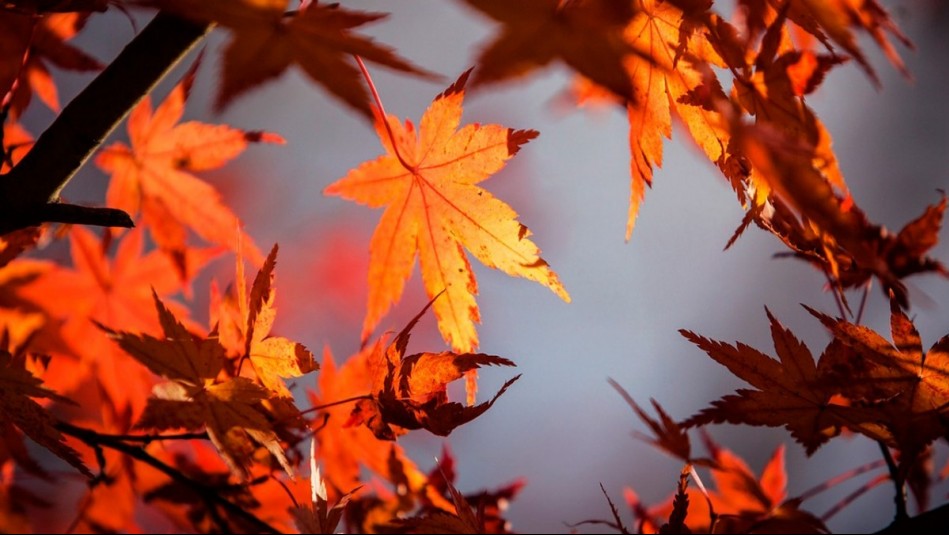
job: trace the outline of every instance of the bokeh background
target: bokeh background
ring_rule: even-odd
[[[540,130],[541,135],[484,186],[515,207],[574,299],[567,305],[541,286],[475,265],[481,293],[481,350],[514,359],[523,378],[487,413],[444,439],[414,433],[400,440],[423,469],[430,468],[446,442],[458,458],[459,488],[466,492],[496,487],[523,476],[528,484],[508,511],[516,531],[565,532],[567,523],[610,516],[598,483],[621,505],[623,487],[633,487],[647,504],[664,500],[673,490],[680,465],[631,435],[644,427],[605,380],[613,377],[642,404],[655,397],[675,418],[685,418],[742,383],[676,333],[682,327],[726,342],[740,340],[773,354],[764,306],[820,353],[829,336],[798,303],[837,312],[822,275],[801,262],[771,258],[783,248],[773,237],[753,228],[726,253],[721,250],[743,215],[725,181],[677,129],[642,209],[632,241],[624,242],[629,182],[626,114],[616,109],[576,110],[562,97],[571,77],[565,68],[552,67],[523,80],[468,95],[464,120]],[[371,126],[295,71],[250,93],[219,115],[210,111],[223,35],[211,36],[186,118],[281,133],[288,145],[251,147],[235,164],[202,176],[219,188],[263,250],[276,241],[281,245],[277,282],[278,330],[319,352],[326,345],[340,360],[356,351],[365,307],[368,241],[381,213],[322,194],[323,188],[363,161],[377,157],[383,150]],[[853,64],[836,70],[809,101],[829,128],[853,196],[874,221],[896,230],[940,197],[936,189],[949,189],[949,11],[936,2],[906,0],[889,4],[898,23],[917,45],[918,51],[901,50],[916,80],[908,82],[884,61],[868,38],[861,41],[883,81],[879,90]],[[495,29],[492,23],[457,2],[346,0],[346,8],[392,12],[388,19],[363,30],[421,66],[445,76],[435,84],[369,66],[389,113],[417,120],[433,97],[469,66]],[[790,495],[795,495],[837,474],[879,458],[876,444],[861,438],[837,440],[808,459],[784,430],[712,427],[711,436],[746,459],[757,473],[778,444],[787,444]],[[913,315],[926,347],[949,331],[949,282],[932,275],[911,279]],[[828,523],[833,531],[871,531],[885,526],[892,517],[892,488],[886,484],[864,495]],[[136,31],[123,14],[97,16],[77,42],[107,63]],[[379,331],[400,329],[427,301],[416,272],[401,303],[385,319]],[[71,201],[102,203],[107,178],[90,165],[64,192]],[[805,508],[820,515],[866,480],[864,476],[805,502]],[[445,349],[430,316],[416,328],[409,351]],[[879,288],[872,289],[864,322],[888,334],[888,309]],[[219,260],[195,287],[205,289],[207,279],[232,280],[231,257]],[[482,396],[489,396],[513,371],[492,369],[482,373]],[[88,77],[57,73],[67,99],[88,81]],[[34,106],[26,120],[36,134],[52,115]],[[194,315],[206,318],[206,296],[199,291],[193,302]],[[182,66],[154,94],[161,100],[181,74]],[[946,237],[933,254],[949,262]],[[300,391],[315,385],[315,374],[297,382]],[[937,468],[946,463],[945,447],[936,455]],[[946,500],[946,485],[937,488],[936,502]],[[148,20],[135,14],[138,28]]]

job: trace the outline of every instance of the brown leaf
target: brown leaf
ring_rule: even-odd
[[[231,0],[207,0],[196,3],[189,0],[151,0],[153,4],[194,20],[217,23],[229,29],[232,36],[224,50],[222,78],[215,104],[219,110],[228,105],[233,99],[263,82],[280,75],[292,65],[296,65],[312,80],[321,85],[335,96],[368,118],[372,117],[368,93],[362,82],[361,76],[352,59],[354,55],[399,71],[427,77],[432,75],[400,57],[391,49],[352,31],[360,26],[385,18],[387,14],[351,11],[334,4],[312,2],[303,7],[289,12],[291,0],[271,0],[255,2],[235,2]]]
[[[219,380],[217,376],[223,367],[225,359],[224,350],[216,340],[197,337],[188,332],[155,295],[154,300],[164,333],[164,339],[110,330],[106,327],[101,327],[117,341],[120,347],[152,370],[170,381],[156,386],[136,427],[163,430],[178,428],[193,429],[205,427],[211,440],[233,472],[245,477],[249,474],[248,468],[257,443],[265,447],[289,474],[293,472],[261,402],[268,398],[269,392],[249,379],[240,377]]]
[[[521,0],[513,3],[505,0],[465,0],[467,4],[503,25],[502,29],[492,42],[483,49],[477,61],[479,65],[474,81],[475,85],[489,84],[524,75],[533,70],[559,60],[578,72],[626,100],[636,100],[635,89],[623,67],[624,58],[637,52],[623,37],[624,27],[637,11],[633,3],[608,0],[584,0],[563,2],[559,0]]]
[[[691,462],[691,447],[689,438],[685,429],[669,416],[655,400],[650,400],[659,416],[659,420],[652,419],[635,401],[622,386],[612,379],[608,379],[609,384],[619,393],[640,419],[644,423],[650,428],[655,436],[655,439],[646,439],[653,445],[675,457],[686,462]]]
[[[10,431],[7,425],[11,424],[34,441],[74,467],[86,476],[91,478],[92,474],[80,459],[76,451],[65,444],[63,435],[56,429],[56,419],[32,398],[46,398],[59,401],[68,402],[70,401],[41,386],[41,381],[15,362],[13,356],[7,350],[0,350],[0,422],[6,434]]]

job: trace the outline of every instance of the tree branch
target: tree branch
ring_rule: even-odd
[[[211,28],[211,24],[195,23],[160,11],[155,17],[96,78],[63,109],[46,131],[41,134],[32,148],[10,172],[0,177],[0,230],[9,231],[47,221],[60,221],[56,215],[62,212],[64,204],[51,208],[68,182],[131,110]],[[96,209],[70,208],[66,210],[81,214],[66,222],[112,226],[130,226],[131,220],[126,213],[122,218],[114,211],[106,212]]]
[[[906,501],[905,480],[887,445],[881,441],[877,441],[880,449],[889,471],[890,477],[893,481],[896,493],[894,499],[896,507],[895,521],[893,522],[898,523],[907,520],[909,517],[907,512]]]
[[[278,530],[252,513],[228,500],[220,495],[220,489],[195,480],[187,476],[180,471],[149,454],[143,447],[126,443],[127,436],[100,434],[92,430],[75,426],[65,422],[58,422],[56,428],[62,433],[73,437],[93,448],[106,448],[121,452],[160,471],[176,482],[189,488],[197,494],[211,507],[217,506],[228,513],[248,524],[256,532],[274,534],[280,534]]]

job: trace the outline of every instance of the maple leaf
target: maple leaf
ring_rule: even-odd
[[[923,351],[920,335],[913,324],[902,311],[896,299],[891,297],[891,326],[892,344],[870,328],[830,317],[810,308],[805,307],[829,329],[837,342],[852,350],[848,359],[834,359],[832,370],[841,385],[841,394],[854,403],[869,406],[873,411],[872,424],[885,428],[882,439],[903,452],[901,463],[912,464],[931,442],[949,432],[946,418],[949,413],[949,334],[940,339],[927,352]]]
[[[282,337],[269,336],[276,314],[274,306],[275,295],[274,284],[277,245],[274,245],[263,266],[256,276],[250,294],[245,341],[245,353],[253,365],[259,379],[265,387],[283,397],[290,397],[290,393],[280,378],[298,377],[318,368],[311,352],[301,344]]]
[[[709,494],[713,509],[718,515],[714,529],[714,533],[744,533],[753,532],[776,533],[829,533],[822,521],[809,512],[800,509],[800,499],[786,499],[787,474],[785,468],[783,444],[777,447],[761,473],[757,478],[744,461],[731,451],[720,447],[705,434],[706,445],[717,465],[712,471],[712,477],[715,483],[715,491]]]
[[[754,386],[757,390],[741,389],[712,403],[712,406],[686,420],[682,425],[688,427],[715,422],[741,423],[749,425],[784,426],[798,442],[804,446],[809,456],[820,446],[839,433],[842,426],[855,423],[850,421],[851,408],[834,404],[831,398],[836,392],[833,386],[825,383],[809,350],[766,309],[771,326],[771,333],[779,360],[775,360],[753,348],[739,342],[735,346],[707,339],[683,329],[680,333],[737,376]]]
[[[93,475],[82,462],[75,450],[65,444],[63,435],[56,429],[56,419],[44,408],[32,398],[45,398],[68,403],[69,400],[41,386],[41,381],[15,362],[14,355],[5,350],[0,350],[0,426],[3,430],[3,436],[9,438],[13,433],[13,428],[19,429],[25,435],[74,467],[89,478]]]
[[[815,147],[801,140],[791,139],[767,123],[743,127],[738,135],[747,155],[771,186],[776,200],[766,210],[752,214],[759,226],[772,232],[803,258],[817,265],[841,288],[861,285],[875,276],[880,280],[884,292],[892,291],[902,306],[908,307],[907,291],[901,279],[912,274],[932,271],[949,277],[949,272],[941,263],[924,255],[937,243],[946,204],[945,194],[940,203],[930,207],[918,218],[908,224],[895,236],[879,225],[873,224],[849,196],[841,197],[828,179],[815,165]]]
[[[103,66],[99,61],[82,50],[68,43],[85,26],[89,13],[68,12],[50,14],[37,19],[31,35],[19,75],[20,79],[10,97],[12,116],[19,117],[29,104],[34,92],[47,107],[55,111],[59,111],[59,100],[58,93],[47,64],[53,65],[59,69],[80,72],[85,72],[101,70]]]
[[[673,114],[681,119],[689,134],[710,160],[728,174],[727,170],[734,165],[728,152],[730,138],[727,121],[707,102],[727,99],[717,79],[706,72],[706,64],[721,65],[722,60],[712,46],[706,33],[696,31],[690,16],[672,2],[646,0],[639,3],[638,10],[623,30],[622,37],[635,54],[626,56],[620,67],[633,85],[632,98],[625,100],[630,128],[629,132],[631,187],[625,239],[631,237],[646,188],[652,185],[654,166],[662,166],[663,137],[671,138]],[[587,89],[588,98],[579,98],[580,102],[601,100]],[[732,183],[737,190],[744,187],[736,178]]]
[[[216,108],[221,109],[243,92],[282,73],[292,65],[297,65],[312,79],[347,104],[368,117],[372,116],[368,92],[362,84],[359,71],[352,62],[353,55],[399,71],[427,77],[432,75],[398,56],[393,50],[366,37],[355,34],[352,29],[385,18],[386,14],[346,10],[335,4],[310,3],[293,11],[287,11],[291,0],[208,0],[196,3],[189,0],[152,0],[151,3],[190,19],[217,23],[231,30],[232,36],[224,51],[222,79],[216,100]]]
[[[820,59],[811,52],[794,50],[788,45],[779,44],[786,30],[785,21],[786,9],[781,11],[768,28],[759,51],[754,60],[754,69],[743,61],[739,69],[745,74],[734,79],[735,99],[746,111],[755,117],[757,123],[766,123],[780,132],[789,140],[812,148],[811,158],[814,169],[827,179],[832,185],[847,196],[847,187],[832,147],[831,137],[826,128],[802,98],[824,74],[830,67],[844,61],[833,57]],[[764,178],[755,184],[762,190],[758,195],[759,200],[767,196],[771,188],[783,190],[780,180],[775,184],[771,174],[764,174]]]
[[[7,121],[3,124],[0,148],[0,173],[6,173],[23,158],[26,153],[33,144],[33,138],[20,124],[14,121]]]
[[[11,101],[12,97],[11,93],[21,74],[25,56],[28,50],[36,21],[32,16],[5,10],[0,10],[0,105],[6,105]]]
[[[469,124],[459,129],[467,72],[435,99],[421,119],[418,133],[410,121],[402,125],[394,115],[376,122],[376,128],[387,154],[356,168],[324,190],[326,194],[337,195],[373,207],[387,207],[371,239],[370,251],[368,308],[361,337],[365,341],[391,305],[399,300],[418,254],[424,286],[430,298],[445,291],[433,306],[441,334],[455,351],[469,352],[479,345],[474,323],[481,320],[475,300],[478,285],[462,247],[466,248],[486,266],[542,283],[567,302],[571,298],[529,237],[531,232],[517,220],[513,209],[476,185],[501,169],[523,144],[539,135],[534,130],[515,130],[496,125]]]
[[[879,80],[857,43],[851,27],[858,27],[868,32],[882,49],[889,60],[905,77],[911,78],[908,70],[887,36],[887,32],[909,48],[913,47],[912,43],[901,31],[880,3],[875,0],[865,0],[857,3],[844,0],[802,0],[791,3],[788,17],[822,41],[827,47],[832,49],[829,40],[839,45],[848,53],[853,56],[875,83],[879,84]]]
[[[454,459],[447,447],[443,447],[441,458],[429,475],[429,484],[441,494],[446,495],[451,502],[454,510],[446,510],[428,503],[414,516],[406,518],[395,518],[384,524],[377,524],[372,528],[379,533],[440,533],[463,534],[492,533],[509,533],[505,520],[499,516],[500,511],[499,504],[502,500],[510,500],[517,494],[523,485],[523,481],[517,481],[496,491],[485,491],[471,495],[463,495],[454,485]]]
[[[274,286],[276,259],[278,248],[275,244],[254,280],[249,296],[246,291],[243,260],[240,254],[237,255],[236,292],[226,297],[217,295],[212,298],[212,324],[216,324],[220,342],[228,352],[249,359],[262,385],[279,396],[285,398],[291,398],[291,394],[281,379],[297,377],[319,368],[311,352],[301,344],[282,337],[270,336],[270,332],[276,317],[275,299],[276,295]]]
[[[513,362],[502,357],[478,353],[419,353],[404,357],[412,328],[432,303],[431,301],[394,339],[384,350],[381,341],[376,343],[368,357],[373,386],[371,397],[357,401],[350,418],[351,425],[363,423],[372,430],[376,437],[383,440],[395,440],[396,436],[408,430],[424,428],[436,435],[447,436],[455,428],[483,414],[521,375],[516,376],[504,383],[492,399],[475,406],[467,406],[447,400],[446,384],[460,378],[467,373],[486,365],[516,366]]]
[[[642,409],[622,386],[612,379],[608,379],[609,384],[619,393],[636,414],[638,418],[650,428],[656,437],[655,439],[645,439],[650,443],[673,456],[686,462],[696,462],[691,457],[691,447],[688,435],[684,429],[667,414],[656,400],[651,400],[652,404],[659,416],[659,420],[653,419]]]
[[[477,527],[479,533],[510,533],[510,525],[502,515],[510,501],[516,497],[526,484],[524,478],[519,478],[494,490],[483,490],[479,492],[464,495],[465,504],[476,511],[476,523],[471,524],[469,519],[468,524]],[[433,489],[438,495],[447,497],[454,507],[458,518],[465,524],[465,507],[459,505],[457,498],[457,490],[452,490],[456,477],[456,459],[447,444],[443,444],[441,453],[436,459],[436,465],[428,474],[428,488]],[[421,496],[422,508],[419,515],[446,512],[445,507],[430,500],[428,496]]]
[[[492,83],[519,76],[558,60],[626,100],[636,99],[634,82],[629,79],[623,69],[623,59],[637,52],[623,38],[623,28],[636,12],[633,2],[617,2],[610,0],[524,0],[514,3],[503,0],[464,0],[467,4],[504,25],[502,30],[492,43],[484,47],[477,61],[479,66],[474,81],[476,85]]]
[[[130,145],[118,142],[106,147],[96,158],[96,165],[111,175],[106,203],[129,213],[134,219],[140,212],[158,246],[174,258],[182,275],[189,269],[185,264],[187,228],[208,242],[236,249],[235,230],[238,219],[222,201],[214,188],[188,172],[216,169],[242,153],[249,142],[285,143],[280,136],[268,132],[244,131],[224,125],[213,125],[192,121],[179,124],[195,73],[192,69],[154,112],[148,96],[131,111],[128,123]],[[241,232],[246,254],[255,265],[260,265],[264,258],[249,236]]]
[[[69,234],[73,268],[44,264],[41,275],[16,289],[16,294],[45,312],[49,317],[63,322],[58,335],[67,345],[48,339],[37,340],[38,344],[60,355],[65,353],[74,357],[60,359],[46,380],[61,392],[73,391],[82,381],[93,376],[118,412],[130,407],[134,415],[141,414],[147,393],[154,381],[150,374],[116,347],[90,320],[120,328],[143,332],[156,332],[160,327],[153,316],[145,312],[152,308],[152,292],[165,296],[180,291],[181,281],[168,257],[156,251],[143,255],[143,232],[139,229],[128,232],[120,240],[113,258],[109,260],[101,242],[89,229],[74,225]],[[215,255],[214,251],[189,249],[187,253],[188,265],[193,270],[198,269]],[[185,312],[179,305],[171,304],[180,314]]]
[[[225,361],[224,350],[216,340],[199,338],[192,335],[163,304],[156,293],[153,297],[165,338],[159,339],[148,335],[114,331],[102,325],[98,326],[117,341],[121,348],[155,373],[169,380],[156,386],[136,427],[163,430],[178,428],[195,429],[205,427],[211,440],[233,472],[246,477],[255,442],[265,447],[290,475],[292,471],[261,402],[268,398],[268,391],[245,377],[217,379]]]

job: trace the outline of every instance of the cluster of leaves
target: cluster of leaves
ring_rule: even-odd
[[[679,424],[660,409],[657,421],[621,392],[656,435],[657,445],[686,464],[671,502],[649,509],[627,494],[641,531],[689,532],[824,531],[823,519],[799,509],[805,496],[787,499],[781,448],[758,479],[739,458],[705,437],[709,457],[693,457],[687,428],[720,422],[786,427],[809,454],[846,430],[879,442],[898,493],[907,485],[925,510],[933,442],[949,434],[949,337],[926,351],[905,311],[909,304],[903,278],[921,272],[949,273],[928,251],[936,244],[947,202],[945,196],[895,235],[870,221],[851,196],[831,147],[831,135],[805,101],[830,71],[852,59],[876,82],[876,75],[857,43],[857,31],[870,34],[898,69],[906,71],[890,39],[909,44],[877,1],[740,0],[737,20],[725,20],[710,0],[461,0],[502,26],[468,71],[436,97],[416,126],[385,112],[362,60],[422,78],[434,76],[357,30],[386,16],[306,0],[6,0],[0,6],[1,209],[0,266],[0,418],[0,531],[29,529],[36,509],[71,507],[39,496],[35,488],[55,476],[23,443],[26,436],[89,478],[68,530],[119,531],[138,529],[143,504],[157,510],[166,526],[192,531],[334,532],[343,518],[353,531],[477,533],[508,531],[501,512],[523,483],[465,496],[454,487],[454,461],[447,451],[435,469],[425,474],[395,441],[398,436],[419,428],[441,436],[485,413],[518,377],[508,380],[491,400],[475,405],[477,368],[514,365],[506,358],[478,352],[478,288],[466,250],[486,266],[540,283],[569,303],[569,295],[510,206],[480,186],[539,133],[492,124],[460,124],[466,90],[520,77],[558,60],[577,73],[570,91],[577,103],[619,106],[629,115],[631,170],[628,239],[674,118],[731,185],[746,214],[733,239],[753,224],[773,234],[796,256],[824,272],[840,305],[840,319],[809,309],[834,337],[818,359],[768,312],[778,361],[741,343],[733,346],[683,331],[684,336],[756,389],[740,390]],[[193,68],[156,108],[148,99],[115,113],[116,122],[128,111],[128,141],[100,149],[94,163],[111,178],[105,202],[135,220],[136,230],[108,229],[99,236],[81,226],[36,226],[37,222],[102,223],[89,212],[57,206],[59,192],[71,176],[22,176],[30,157],[74,159],[77,167],[90,155],[65,145],[45,155],[18,121],[35,99],[58,112],[58,96],[47,65],[80,71],[102,69],[97,60],[68,42],[97,11],[158,8],[156,39],[221,28],[227,35],[216,102],[218,110],[293,65],[375,126],[385,152],[329,185],[324,191],[384,211],[369,245],[368,300],[360,350],[338,366],[327,348],[320,363],[303,344],[274,335],[276,245],[265,258],[217,192],[195,174],[221,167],[255,143],[283,143],[278,134],[180,120],[195,76]],[[440,331],[451,351],[407,354],[410,332],[427,307],[392,339],[371,336],[401,297],[416,260]],[[874,277],[891,298],[892,343],[847,317],[846,289],[869,286]],[[195,274],[225,250],[237,255],[235,281],[223,292],[212,282],[208,326],[195,321],[178,296],[190,297]],[[57,238],[68,240],[72,267],[20,253]],[[24,178],[50,185],[48,198],[17,200]],[[468,404],[448,401],[446,384],[467,378]],[[96,80],[121,91],[118,59]],[[65,109],[43,135],[78,128]],[[319,369],[319,379],[294,393],[286,384]],[[294,477],[309,455],[311,493]],[[704,487],[694,466],[710,469],[716,489]],[[247,288],[244,257],[260,270]],[[114,123],[80,137],[103,140]],[[898,499],[897,521],[906,518],[905,501]],[[627,531],[614,507],[613,528]],[[194,43],[182,42],[173,63]]]

